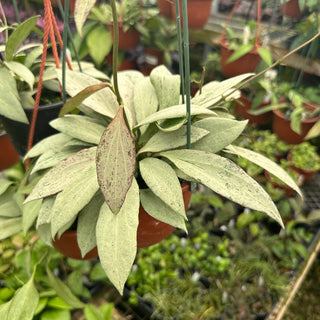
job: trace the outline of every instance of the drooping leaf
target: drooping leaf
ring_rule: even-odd
[[[173,132],[166,132],[160,131],[150,138],[148,142],[139,150],[138,154],[145,152],[158,152],[166,150],[175,149],[179,147],[185,146],[187,142],[187,129],[185,125],[181,128]],[[208,130],[196,127],[197,126],[191,126],[191,143],[195,143],[195,142],[200,140],[210,132]]]
[[[200,140],[196,142],[192,145],[191,149],[206,151],[213,153],[217,153],[225,147],[232,143],[242,132],[247,124],[247,121],[239,121],[217,117],[216,119],[212,117],[203,119],[194,123],[194,126],[204,129],[210,132],[210,133]]]
[[[302,194],[299,188],[293,180],[288,174],[288,173],[275,163],[268,158],[260,154],[250,150],[236,146],[229,145],[231,146],[226,147],[225,151],[229,153],[235,154],[242,157],[247,159],[252,162],[268,171],[273,175],[277,177],[298,193],[302,198]]]
[[[22,217],[18,217],[14,218],[0,218],[0,240],[6,239],[7,238],[21,231],[22,229]]]
[[[96,230],[98,252],[102,266],[108,277],[120,293],[122,295],[124,286],[129,274],[136,255],[137,247],[137,231],[139,220],[138,218],[140,202],[139,197],[139,188],[136,181],[134,179],[127,194],[125,201],[118,214],[114,215],[106,204],[102,205],[100,212]]]
[[[159,153],[168,159],[185,174],[192,177],[215,192],[243,206],[265,213],[274,219],[283,227],[282,220],[277,208],[270,197],[260,185],[239,167],[231,161],[218,155],[196,150],[177,150]]]
[[[42,199],[40,199],[35,201],[27,203],[22,207],[23,215],[22,219],[23,229],[24,234],[26,235],[26,234],[31,227],[35,221],[37,217],[42,203]]]
[[[81,37],[83,36],[82,33],[82,28],[91,10],[94,6],[96,2],[96,0],[85,0],[79,1],[75,1],[74,18],[77,30]]]
[[[304,140],[308,140],[318,136],[320,135],[320,120],[318,120],[312,127],[304,139]]]
[[[10,70],[16,75],[20,78],[27,83],[31,91],[33,90],[34,82],[35,82],[35,78],[32,72],[24,65],[18,62],[14,61],[7,61],[9,62],[4,62],[5,66]]]
[[[265,63],[269,66],[271,65],[273,61],[272,60],[272,55],[270,50],[263,47],[259,47],[258,49],[258,53]]]
[[[135,144],[132,136],[125,123],[123,115],[123,108],[121,107],[114,119],[106,129],[103,134],[97,149],[97,154],[96,161],[98,182],[105,200],[113,213],[118,213],[125,199],[127,193],[131,185],[135,169]]]
[[[65,115],[64,117],[56,119],[50,122],[50,125],[57,130],[65,134],[77,139],[90,143],[94,144],[98,144],[105,127],[100,124],[97,120],[85,116],[77,115]]]
[[[91,161],[90,165],[77,174],[69,183],[64,190],[60,192],[57,196],[52,210],[51,223],[51,229],[52,237],[54,237],[58,231],[70,222],[73,221],[76,216],[90,201],[99,188],[97,180],[95,163]]]
[[[50,196],[55,194],[65,189],[72,179],[79,174],[89,166],[95,161],[95,156],[97,147],[93,147],[91,148],[85,149],[69,157],[55,166],[47,173],[44,176],[35,187],[32,191],[28,197],[25,202]]]
[[[48,197],[44,199],[43,199],[39,213],[37,219],[36,228],[44,224],[49,224],[51,221],[52,209],[55,201],[55,197]]]
[[[80,301],[71,291],[69,287],[61,280],[52,273],[48,265],[47,264],[46,269],[47,273],[50,284],[56,292],[60,298],[64,300],[67,304],[75,308],[81,308],[85,307],[85,304]]]
[[[237,60],[245,55],[251,51],[254,47],[255,46],[251,43],[247,43],[242,45],[237,48],[237,50],[233,52],[231,56],[230,56],[226,62],[226,63],[230,63],[236,60]]]

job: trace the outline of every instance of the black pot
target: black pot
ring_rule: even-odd
[[[49,124],[50,121],[58,117],[61,108],[64,102],[58,102],[52,104],[44,105],[39,107],[33,142],[33,145],[47,137],[57,132],[56,130],[52,128]],[[9,119],[5,117],[1,116],[1,120],[5,129],[9,136],[17,152],[22,156],[26,155],[29,134],[30,124],[26,124]],[[33,108],[26,108],[24,110],[29,121],[31,123],[32,118]]]

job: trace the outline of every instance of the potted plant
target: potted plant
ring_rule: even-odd
[[[280,8],[280,12],[281,14],[293,19],[296,19],[300,17],[305,6],[305,1],[303,0],[302,1],[296,0],[281,0]]]
[[[313,178],[316,173],[320,170],[320,157],[316,151],[316,147],[308,142],[303,142],[295,146],[291,150],[288,155],[288,159],[293,168],[298,172],[304,176],[304,180],[307,181]]]

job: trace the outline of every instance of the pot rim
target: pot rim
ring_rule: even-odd
[[[55,108],[59,106],[62,106],[64,104],[63,101],[58,101],[60,102],[50,103],[52,104],[39,105],[39,109],[45,110],[49,110]],[[33,108],[22,108],[27,111],[31,111],[31,112],[35,109]]]

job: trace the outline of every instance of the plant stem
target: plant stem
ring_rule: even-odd
[[[69,8],[69,0],[65,0],[64,17],[63,39],[62,62],[62,85],[63,101],[64,105],[66,102],[66,51],[68,38],[67,29],[68,24]]]
[[[120,106],[123,104],[122,99],[119,92],[118,83],[117,73],[118,63],[118,44],[119,38],[118,21],[115,0],[110,0],[110,4],[112,9],[113,23],[114,36],[113,37],[113,79],[114,89],[117,99],[118,102]]]
[[[21,22],[19,14],[18,6],[17,5],[17,1],[15,0],[13,0],[13,4],[16,17],[18,23],[20,24]]]

